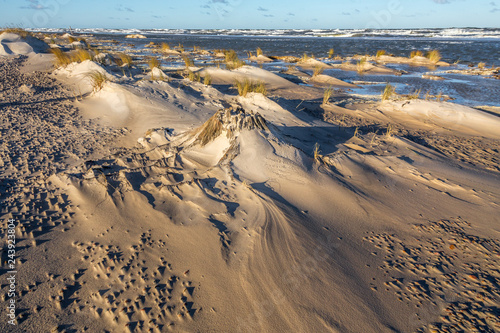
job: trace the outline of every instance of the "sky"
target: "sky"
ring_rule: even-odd
[[[250,1],[238,0],[189,0],[179,1],[161,0],[157,1],[117,0],[0,0],[0,27],[47,28],[103,28],[216,29],[312,29],[417,28],[479,27],[500,28],[500,0],[384,0],[380,1],[342,0],[316,0],[302,1],[280,0],[270,1],[254,0]]]

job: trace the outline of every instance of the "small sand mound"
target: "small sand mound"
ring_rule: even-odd
[[[197,140],[194,142],[199,143],[203,146],[216,139],[225,131],[228,138],[233,137],[235,133],[244,130],[251,130],[255,129],[266,130],[268,129],[266,121],[259,113],[247,113],[242,107],[229,107],[231,108],[222,109],[217,112],[202,126],[198,130]]]
[[[38,39],[31,36],[22,37],[17,34],[11,33],[5,33],[0,34],[0,56],[21,55],[25,55],[31,53],[38,53],[46,51],[48,49],[48,45],[44,42]]]

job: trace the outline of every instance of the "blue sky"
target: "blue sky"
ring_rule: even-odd
[[[381,1],[341,0],[277,1],[211,0],[158,1],[106,0],[0,0],[0,26],[19,26],[29,28],[66,28],[70,26],[74,28],[261,28],[294,28],[298,29],[319,28],[406,28],[439,27],[500,27],[500,0],[385,0]]]

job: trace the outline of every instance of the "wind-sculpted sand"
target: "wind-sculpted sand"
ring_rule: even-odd
[[[17,260],[16,326],[0,320],[0,331],[9,332],[499,332],[499,222],[500,194],[498,114],[438,100],[432,101],[396,95],[384,101],[349,93],[358,86],[324,74],[310,75],[293,68],[281,74],[247,64],[234,69],[190,66],[181,69],[147,68],[145,58],[130,66],[87,60],[53,69],[45,67],[52,54],[29,54],[0,58],[1,133],[0,162],[2,235],[7,235],[7,220],[15,219]],[[2,237],[2,303],[7,301],[6,238]],[[99,71],[106,79],[99,89],[87,73]],[[248,85],[249,92],[238,94],[234,80],[262,84]],[[321,65],[319,59],[296,64],[306,71]],[[216,59],[219,51],[207,52],[208,56]],[[317,84],[305,86],[299,80]]]

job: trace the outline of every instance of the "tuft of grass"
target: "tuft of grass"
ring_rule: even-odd
[[[329,59],[333,58],[334,53],[334,49],[332,47],[329,51],[328,56],[328,58],[331,58]]]
[[[486,63],[482,62],[478,63],[477,67],[480,69],[484,69],[486,67]]]
[[[204,146],[214,139],[218,137],[222,132],[222,123],[219,118],[216,112],[208,121],[206,121],[204,125],[200,128],[198,136],[196,140],[198,142],[203,146]]]
[[[151,71],[152,70],[155,68],[160,68],[161,66],[161,64],[159,60],[155,57],[150,57],[148,61],[148,65]]]
[[[189,70],[188,73],[188,79],[193,82],[201,82],[201,77],[199,73],[195,73]]]
[[[245,65],[245,63],[239,59],[235,51],[233,50],[228,50],[230,51],[225,51],[225,60],[226,68],[230,70],[233,69],[239,68]]]
[[[184,52],[185,50],[183,45],[179,43],[178,46],[177,46],[174,48],[181,52]]]
[[[164,42],[161,45],[162,52],[163,50],[164,52],[168,50],[171,50],[171,48],[169,44]]]
[[[357,70],[358,74],[362,75],[364,73],[365,69],[365,65],[367,62],[366,58],[361,58],[357,63]]]
[[[74,37],[70,36],[68,38],[68,42],[71,43],[75,42],[76,40]]]
[[[263,52],[261,48],[259,47],[257,47],[256,52],[257,56],[262,55],[263,55]]]
[[[194,63],[192,59],[185,55],[183,55],[182,58],[185,64],[186,68],[194,66]]]
[[[407,96],[408,99],[413,100],[418,99],[420,98],[421,90],[421,89],[417,90],[416,90],[412,93],[408,95]]]
[[[25,30],[25,29],[18,27],[9,27],[0,30],[0,34],[4,33],[13,33],[18,35],[23,38],[25,38],[29,36],[33,36],[34,35],[30,32]]]
[[[88,72],[87,76],[90,80],[94,92],[98,92],[99,91],[103,88],[105,83],[109,81],[109,80],[105,74],[99,71],[93,71],[89,73]]]
[[[411,60],[412,59],[418,56],[421,57],[423,56],[423,52],[418,50],[416,51],[412,51],[410,55]]]
[[[80,63],[87,60],[93,61],[93,57],[92,55],[89,51],[81,49],[79,49],[74,53],[72,54],[71,59],[72,62],[76,62]]]
[[[314,67],[313,72],[313,77],[319,75],[323,73],[324,69],[325,68],[319,65],[318,65]]]
[[[321,155],[320,146],[318,143],[315,143],[313,153],[314,158],[315,162],[320,163],[321,163],[323,159],[323,155]]]
[[[383,92],[382,93],[382,101],[384,101],[389,100],[394,94],[395,96],[395,87],[393,86],[389,83],[387,83],[385,88]]]
[[[126,64],[128,68],[131,68],[133,64],[133,62],[132,57],[127,54],[123,53],[120,53],[117,55],[120,60],[121,64],[122,65]]]
[[[54,48],[50,49],[50,52],[55,55],[55,65],[58,67],[64,67],[68,65],[72,62],[70,57],[69,55],[58,48]]]
[[[334,92],[331,86],[324,91],[323,102],[323,104],[326,105],[328,104],[330,99]]]
[[[234,84],[234,87],[236,87],[240,96],[246,97],[247,93],[254,92],[263,94],[264,96],[267,95],[267,89],[265,86],[264,82],[260,81],[258,82],[254,82],[247,79],[243,81],[236,80]]]
[[[426,56],[431,62],[436,63],[440,61],[442,57],[441,56],[440,52],[437,50],[430,50],[426,55]]]
[[[378,50],[376,54],[376,56],[377,58],[381,56],[386,55],[386,51],[384,50]]]
[[[212,76],[211,78],[210,74],[206,73],[204,77],[204,84],[207,85],[207,86],[212,84]]]
[[[386,136],[387,138],[391,138],[394,132],[395,131],[393,126],[392,124],[388,124],[387,129]]]
[[[310,58],[307,54],[308,53],[304,53],[300,61],[305,62]]]

